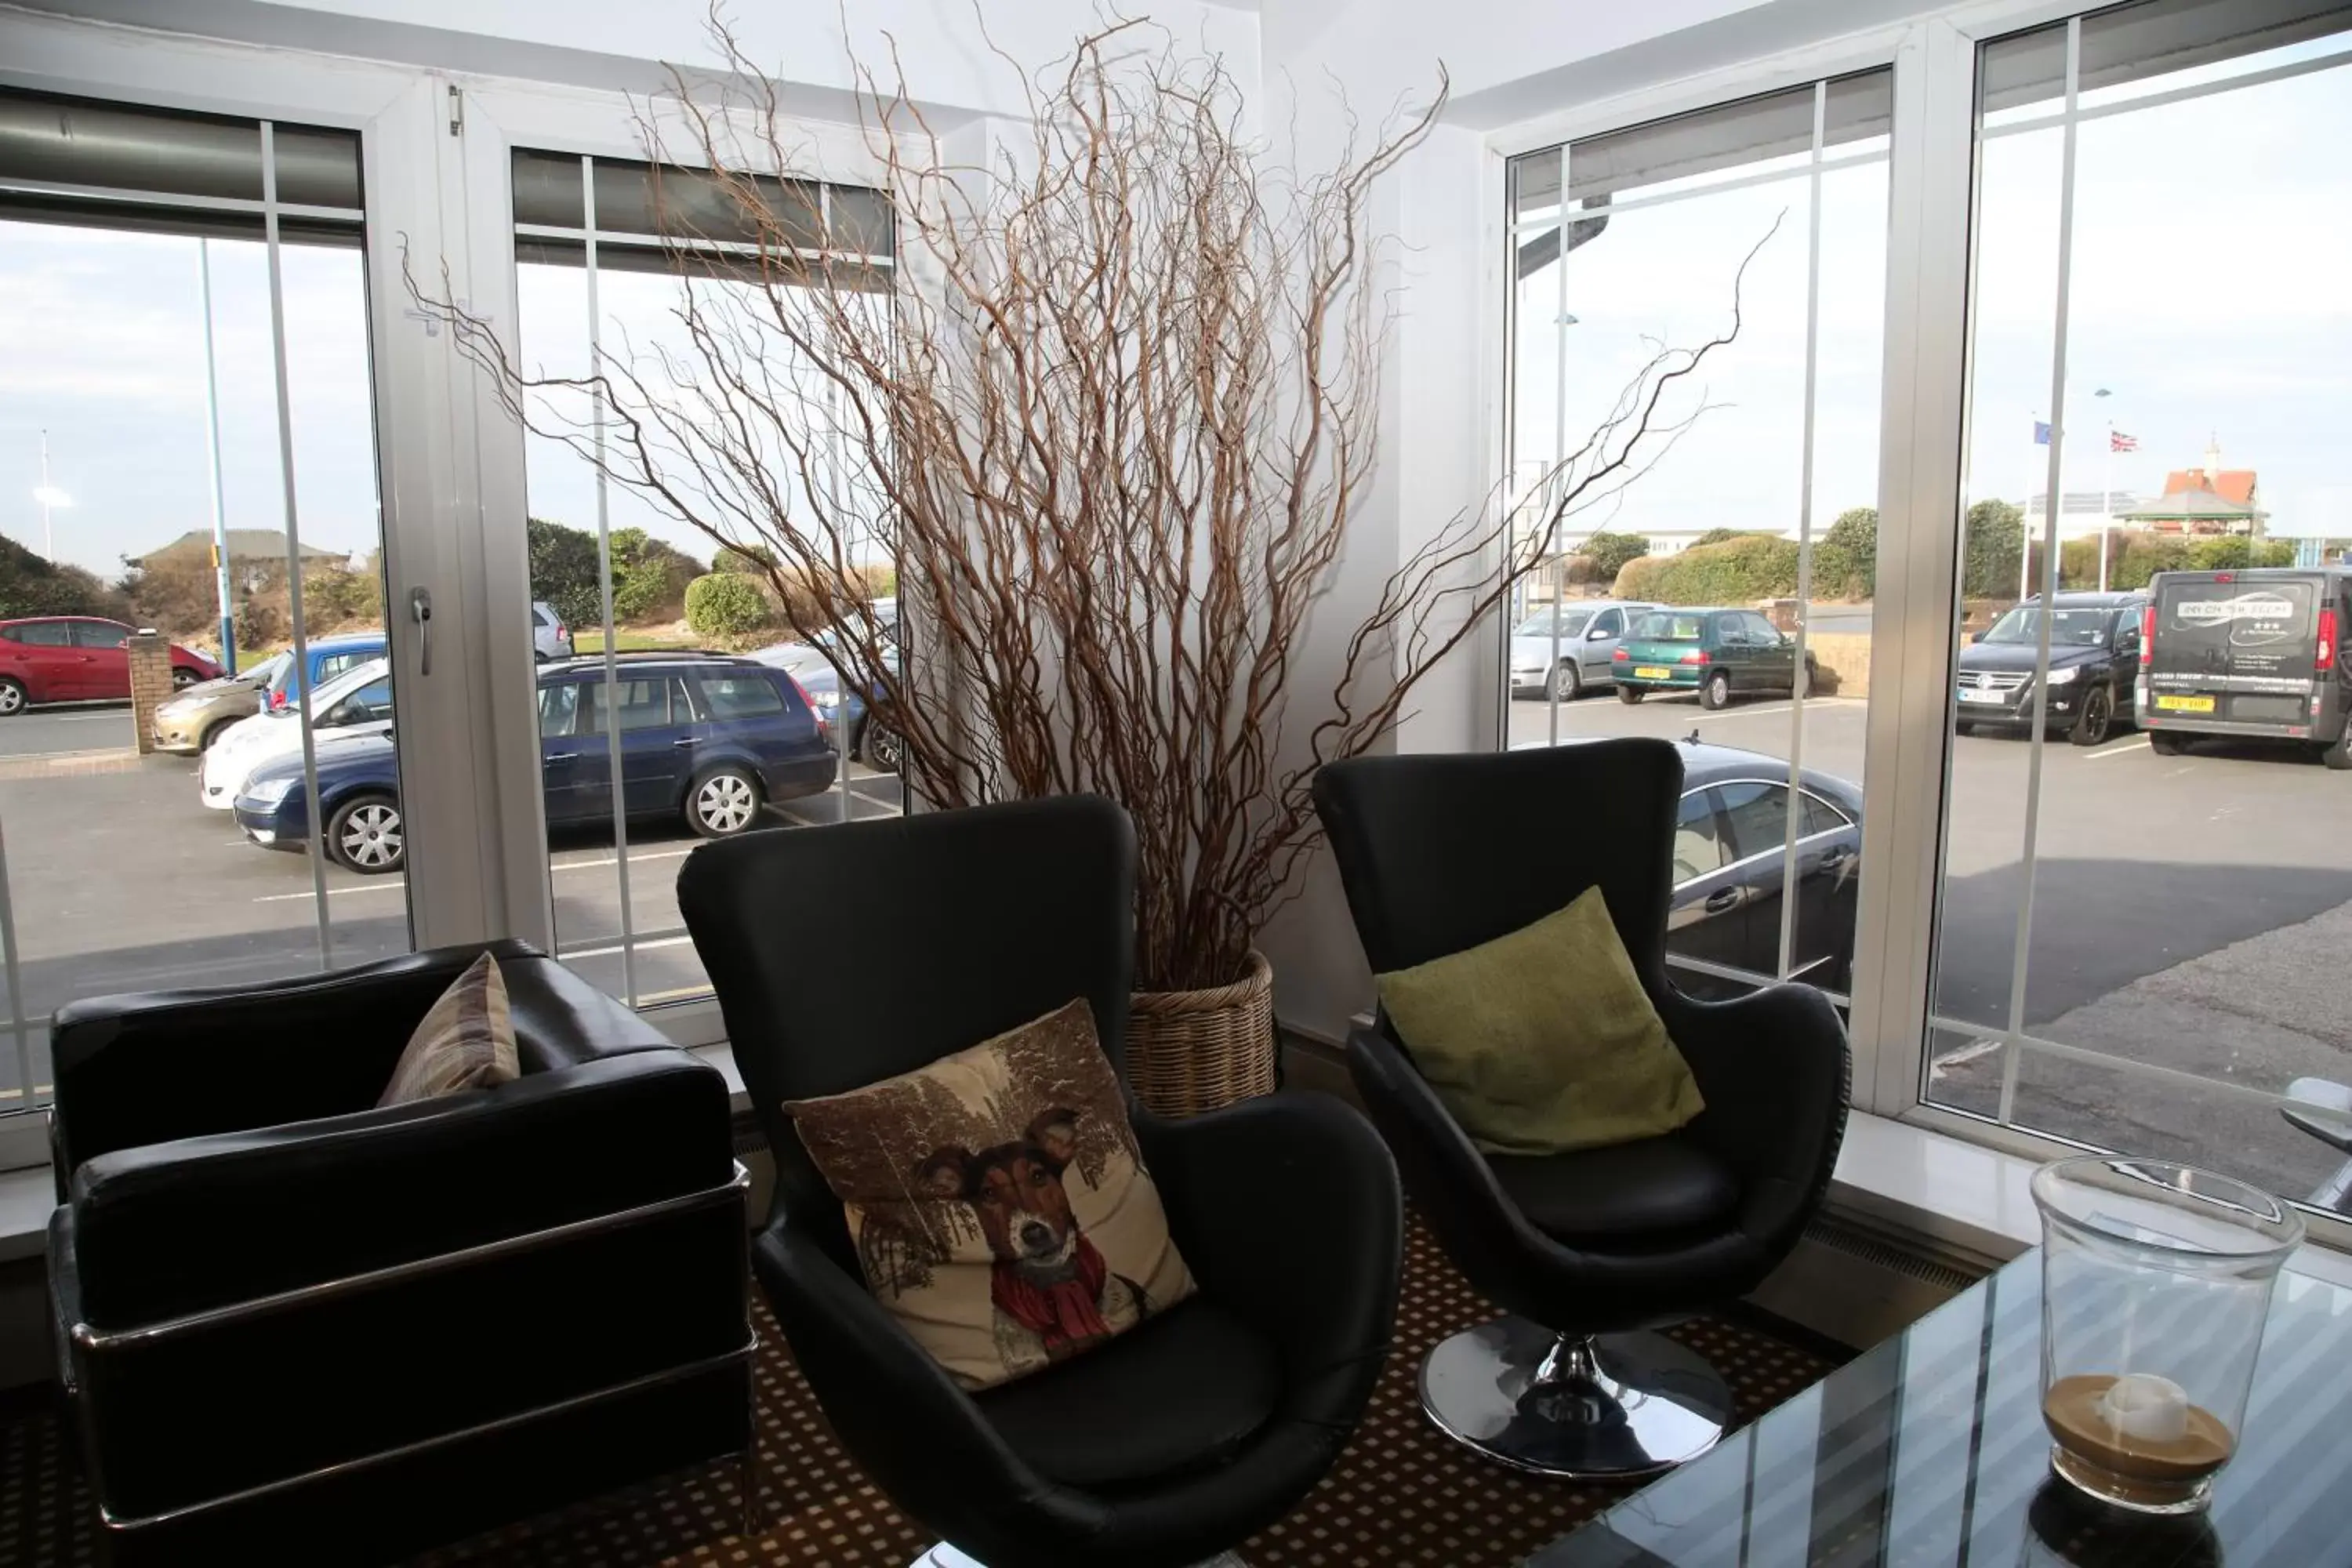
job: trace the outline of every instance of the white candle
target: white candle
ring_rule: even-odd
[[[2154,1443],[2175,1442],[2187,1436],[2189,1403],[2185,1389],[2168,1378],[2154,1373],[2127,1373],[2118,1377],[2098,1401],[2099,1411],[2119,1437]]]

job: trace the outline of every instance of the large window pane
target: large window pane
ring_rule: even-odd
[[[1923,1092],[1928,1101],[2108,1149],[2194,1160],[2301,1198],[2329,1178],[2343,1156],[2278,1114],[2290,1100],[2336,1098],[2352,1041],[2337,979],[2352,905],[2345,793],[2322,754],[2342,736],[2346,688],[2328,631],[2352,623],[2343,574],[2294,569],[2337,558],[2352,534],[2352,458],[2339,435],[2352,403],[2352,321],[2335,303],[2352,262],[2352,182],[2339,154],[2352,122],[2351,14],[2338,6],[2158,0],[1996,42],[1984,49],[1968,483],[1933,1025]]]
[[[0,817],[15,985],[0,1014],[0,1110],[36,1104],[47,1090],[47,1020],[60,1004],[91,994],[275,978],[406,952],[410,938],[385,644],[357,136],[320,131],[14,94],[0,97],[0,440],[13,483],[0,553]],[[233,662],[240,679],[194,689],[158,715],[152,752],[138,750],[130,698],[131,629],[144,626],[168,638],[180,679],[191,682]],[[264,200],[264,145],[273,148],[278,199],[314,209],[283,225],[276,268],[286,381],[282,425],[270,244],[263,213],[187,205],[190,199]]]
[[[787,623],[774,586],[750,562],[629,485],[599,474],[594,459],[597,401],[583,387],[544,387],[531,395],[534,430],[527,438],[535,649],[541,658],[540,729],[558,955],[598,985],[638,1006],[686,1000],[709,990],[676,903],[676,873],[699,837],[896,813],[899,788],[818,637],[804,641]],[[748,286],[666,253],[647,234],[743,244],[758,236],[704,175],[630,163],[519,150],[514,158],[522,364],[530,375],[580,380],[603,370],[635,379],[631,393],[675,408],[694,398],[695,346],[680,310],[690,303],[727,310]],[[877,194],[796,182],[762,184],[782,244],[818,246],[828,231],[860,254],[888,255],[887,208]],[[762,606],[757,624],[729,633],[697,629],[685,616],[688,584],[715,571],[740,577]],[[800,482],[795,458],[779,446],[767,468],[786,488]],[[878,562],[856,587],[887,596],[890,576]],[[597,243],[580,226],[593,210]]]
[[[1514,604],[1506,680],[1507,744],[1537,746],[1631,732],[1684,742],[1687,779],[1682,835],[1689,848],[1668,939],[1679,984],[1711,994],[1790,975],[1847,990],[1859,887],[1864,730],[1871,642],[1891,82],[1880,71],[1796,89],[1516,159],[1511,451],[1522,547],[1546,556]],[[1570,510],[1547,552],[1528,531],[1552,526],[1562,469],[1615,409],[1624,387],[1661,349],[1689,349],[1731,329],[1738,305],[1738,333],[1660,404],[1652,428],[1671,433],[1658,457],[1602,500]],[[1557,200],[1564,184],[1574,205],[1563,257]]]

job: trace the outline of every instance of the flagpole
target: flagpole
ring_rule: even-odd
[[[2030,452],[2029,477],[2025,493],[2025,503],[2021,522],[2021,552],[2020,585],[2017,602],[2022,605],[2029,595],[2032,534],[2030,524],[2031,500],[2034,470],[2041,466],[2040,459]],[[2039,437],[2041,422],[2036,409],[2031,418],[2030,428],[2033,448],[2043,445]]]
[[[2111,529],[2112,461],[2116,443],[2114,423],[2111,418],[2107,423],[2108,439],[2103,462],[2102,489],[2102,524],[2099,552],[2099,591],[2104,594],[2108,591],[2109,571],[2109,537]]]

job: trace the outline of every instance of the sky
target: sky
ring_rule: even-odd
[[[2063,489],[2158,494],[2168,470],[2198,467],[2214,439],[2225,468],[2253,468],[2274,527],[2323,526],[2352,538],[2352,445],[2341,434],[2352,394],[2352,68],[2339,68],[2084,122],[2079,136]],[[1617,215],[1596,238],[1521,282],[1514,436],[1524,475],[1557,448],[1564,355],[1567,447],[1577,447],[1656,342],[1694,343],[1726,325],[1739,258],[1780,222],[1748,273],[1740,340],[1707,361],[1699,422],[1614,510],[1584,520],[1625,532],[1798,527],[1802,472],[1808,183],[1796,176]],[[2062,157],[2057,128],[1987,139],[1979,213],[1968,497],[2021,500],[2045,488],[2048,448],[2033,445],[2034,421],[2050,418]],[[1882,163],[1827,174],[1823,183],[1813,523],[1823,529],[1842,510],[1875,501],[1888,166]],[[2139,449],[2109,458],[2108,420]],[[1702,400],[1696,390],[1674,409],[1685,415]]]
[[[2196,466],[2217,437],[2225,467],[2252,467],[2278,526],[2326,520],[2352,536],[2352,68],[2340,68],[2084,123],[2080,132],[2069,397],[2074,429],[2064,488],[2156,493],[2167,469]],[[1597,240],[1523,281],[1516,386],[1518,452],[1540,456],[1555,438],[1565,353],[1568,433],[1580,437],[1655,338],[1683,342],[1721,325],[1738,258],[1780,219],[1749,278],[1743,338],[1709,367],[1705,417],[1603,523],[1629,531],[1796,526],[1803,458],[1807,188],[1797,177],[1616,216]],[[50,431],[51,481],[74,500],[54,516],[58,557],[115,577],[122,560],[211,524],[196,240],[0,221],[0,531],[40,549],[39,431]],[[2042,485],[2032,422],[2049,416],[2060,133],[2051,129],[1987,141],[1980,213],[1969,495],[2019,499]],[[362,257],[357,249],[289,246],[283,250],[297,494],[304,542],[364,553],[377,540]],[[1824,179],[1813,514],[1816,526],[1875,500],[1888,165],[1879,161]],[[283,510],[263,248],[257,242],[211,241],[226,520],[233,528],[281,528]],[[555,368],[585,362],[585,279],[575,269],[529,267],[520,279],[525,360]],[[593,528],[595,488],[579,459],[534,441],[527,468],[532,513]],[[601,280],[608,337],[658,337],[674,282],[647,275],[606,273]],[[610,513],[707,559],[710,541],[615,489]],[[2140,446],[2105,468],[2107,419]]]

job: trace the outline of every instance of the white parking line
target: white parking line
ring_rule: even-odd
[[[559,948],[556,957],[564,961],[615,955],[623,951],[622,943],[614,942],[608,945],[591,948],[572,949]],[[635,941],[631,944],[635,952],[641,952],[652,950],[690,944],[691,936],[681,935],[648,941]]]
[[[361,892],[394,891],[404,889],[404,878],[397,878],[394,879],[329,887],[328,891],[331,895]],[[300,892],[255,897],[252,900],[257,903],[280,901],[309,900],[315,897],[311,890],[306,889]]]
[[[2148,744],[2145,735],[2127,740],[2120,744],[2106,746],[2086,753],[2086,760],[2094,760],[2146,749]]]
[[[583,860],[551,860],[551,868],[554,870],[566,870],[614,866],[618,857],[608,856],[601,858]],[[685,849],[641,852],[633,852],[629,857],[631,863],[673,858],[681,858],[692,852],[691,847]]]

